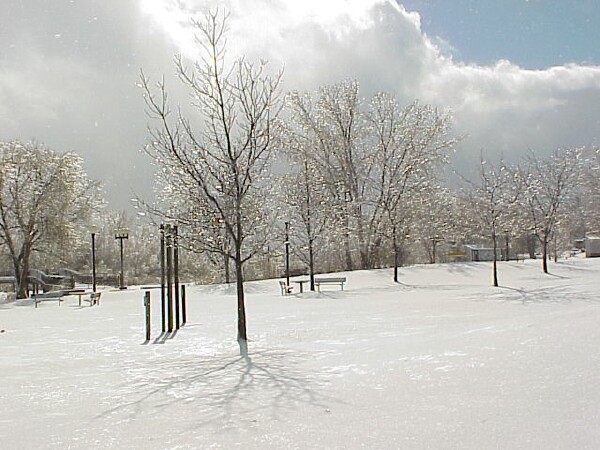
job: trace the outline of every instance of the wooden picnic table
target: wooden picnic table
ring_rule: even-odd
[[[303,287],[304,283],[307,283],[311,281],[308,279],[299,279],[297,280],[292,280],[293,283],[295,283],[299,285],[299,293],[303,293]]]
[[[95,304],[99,303],[100,297],[100,293],[96,293],[90,290],[86,290],[76,289],[77,290],[72,290],[67,293],[67,295],[71,295],[78,296],[78,304],[80,307],[83,299],[89,302],[91,306]],[[87,296],[90,298],[83,298]]]

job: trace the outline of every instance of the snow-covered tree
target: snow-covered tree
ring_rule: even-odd
[[[403,109],[392,95],[382,93],[375,95],[367,105],[360,99],[358,82],[347,81],[320,88],[314,101],[310,95],[293,94],[289,103],[291,128],[302,138],[304,148],[314,163],[312,171],[319,174],[318,178],[327,182],[327,205],[334,227],[328,231],[330,236],[337,235],[342,244],[346,271],[354,267],[353,251],[358,251],[361,268],[374,267],[381,254],[382,245],[388,237],[393,240],[407,216],[406,201],[421,189],[435,182],[437,169],[446,159],[447,152],[456,140],[449,136],[450,116],[417,101]]]
[[[91,216],[100,204],[100,198],[98,184],[88,178],[82,167],[82,159],[74,153],[60,154],[35,143],[0,142],[0,246],[10,255],[17,286],[17,298],[27,297],[27,279],[30,268],[30,261],[34,252],[44,252],[47,259],[55,258],[59,259],[84,232]]]
[[[516,170],[510,168],[501,160],[497,165],[482,157],[476,180],[467,180],[469,188],[465,193],[465,199],[469,209],[468,220],[472,226],[473,232],[483,237],[489,238],[492,242],[493,254],[493,286],[498,287],[498,279],[497,260],[499,245],[499,238],[504,230],[512,229],[516,221],[519,199],[521,195],[520,179]]]
[[[389,94],[379,93],[371,100],[368,118],[374,149],[372,157],[371,177],[368,192],[372,202],[371,230],[383,227],[384,235],[391,233],[394,256],[394,281],[398,281],[397,273],[399,250],[402,235],[401,230],[407,230],[412,212],[409,206],[411,201],[435,183],[439,175],[437,170],[443,162],[447,161],[447,153],[456,140],[449,136],[450,120],[449,115],[440,113],[437,109],[415,102],[402,109],[396,99]]]
[[[319,146],[318,137],[311,131],[310,127],[303,126],[303,121],[312,116],[309,110],[313,106],[310,97],[306,96],[302,97],[295,91],[288,96],[289,114],[288,120],[280,122],[279,139],[282,152],[291,164],[291,170],[280,183],[283,187],[287,214],[287,218],[293,226],[293,232],[291,237],[294,242],[293,249],[296,256],[308,266],[310,282],[310,289],[314,291],[314,276],[316,272],[316,262],[319,250],[325,249],[327,227],[333,220],[331,212],[335,207],[328,193],[328,183],[325,177],[314,149]]]
[[[281,74],[273,76],[267,73],[266,63],[254,64],[242,58],[230,64],[226,59],[227,15],[220,11],[207,13],[202,21],[194,22],[197,32],[197,42],[203,57],[188,69],[180,57],[176,57],[175,64],[179,78],[191,93],[193,112],[186,117],[179,108],[174,114],[170,108],[164,83],[159,83],[156,94],[142,74],[141,83],[149,114],[158,124],[152,132],[152,138],[147,150],[161,169],[158,174],[160,184],[164,187],[163,196],[166,204],[156,209],[164,217],[177,221],[188,246],[198,251],[224,254],[234,262],[237,287],[238,341],[245,344],[247,337],[243,266],[255,253],[262,250],[270,225],[265,206],[269,185],[264,179],[272,150],[271,131],[279,110],[279,89]]]
[[[587,229],[595,233],[600,233],[600,217],[597,212],[600,210],[600,148],[586,150],[583,170],[582,175],[581,209],[583,220],[584,234]]]
[[[525,188],[524,193],[524,208],[529,219],[530,229],[539,241],[542,247],[542,269],[544,273],[548,273],[547,261],[548,257],[548,245],[551,241],[561,217],[566,211],[579,182],[581,173],[581,149],[573,148],[562,150],[557,150],[547,158],[541,159],[532,153],[520,171]]]
[[[330,206],[330,212],[341,233],[346,270],[352,270],[354,266],[352,255],[353,242],[356,242],[361,256],[361,266],[366,267],[368,258],[367,251],[369,234],[365,230],[365,216],[367,206],[365,196],[366,183],[369,178],[369,164],[371,148],[365,144],[365,121],[361,109],[361,102],[358,83],[354,81],[345,81],[336,84],[321,87],[317,94],[317,100],[313,102],[309,97],[296,95],[291,98],[290,108],[297,123],[297,127],[303,129],[303,135],[316,144],[310,149],[323,179],[327,180],[327,195]]]
[[[464,221],[464,212],[458,208],[455,195],[440,183],[427,185],[411,198],[409,204],[412,215],[410,223],[410,239],[420,245],[424,252],[426,260],[433,265],[440,257],[440,249],[455,242],[458,235],[462,235],[463,230],[457,225]]]

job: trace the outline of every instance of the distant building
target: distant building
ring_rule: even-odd
[[[600,257],[600,237],[594,236],[586,236],[585,241],[585,247],[586,257]]]
[[[493,248],[484,247],[472,245],[465,245],[465,257],[467,261],[471,261],[475,262],[480,261],[493,261],[494,252]],[[501,250],[499,247],[496,252],[497,257],[496,258],[497,260],[501,260]]]

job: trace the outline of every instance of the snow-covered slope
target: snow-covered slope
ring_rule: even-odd
[[[159,292],[152,290],[153,339],[144,343],[143,291],[104,292],[101,307],[77,307],[77,297],[68,297],[61,307],[49,301],[36,308],[28,301],[0,305],[0,402],[0,447],[8,449],[61,449],[332,448],[598,448],[600,444],[600,302],[600,260],[572,259],[550,265],[552,275],[542,275],[538,261],[500,263],[500,288],[490,287],[490,264],[478,263],[419,266],[401,269],[402,284],[393,284],[390,270],[345,273],[349,281],[343,292],[332,286],[322,292],[281,297],[277,280],[247,283],[249,354],[243,358],[235,341],[236,299],[231,286],[200,286],[188,288],[188,323],[172,336],[160,336]]]

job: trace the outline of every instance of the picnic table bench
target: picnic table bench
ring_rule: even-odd
[[[319,293],[321,285],[327,285],[329,284],[340,285],[342,292],[345,281],[346,283],[346,277],[326,277],[324,278],[315,278],[315,285]]]
[[[100,303],[101,293],[99,292],[93,293],[95,292],[91,293],[89,299],[83,299],[90,302],[90,306],[95,305],[100,305]]]
[[[97,305],[101,304],[100,303],[101,292],[94,292],[82,290],[72,290],[68,292],[68,295],[75,295],[79,297],[78,305],[81,306],[82,300],[89,302],[90,306]]]
[[[281,295],[287,295],[291,293],[293,289],[293,287],[287,284],[286,281],[280,280],[279,282],[281,290]]]
[[[35,304],[36,309],[39,302],[46,301],[50,301],[54,300],[58,301],[59,307],[62,299],[66,295],[65,291],[59,290],[61,291],[53,291],[42,293],[32,294],[31,298],[33,299]]]

